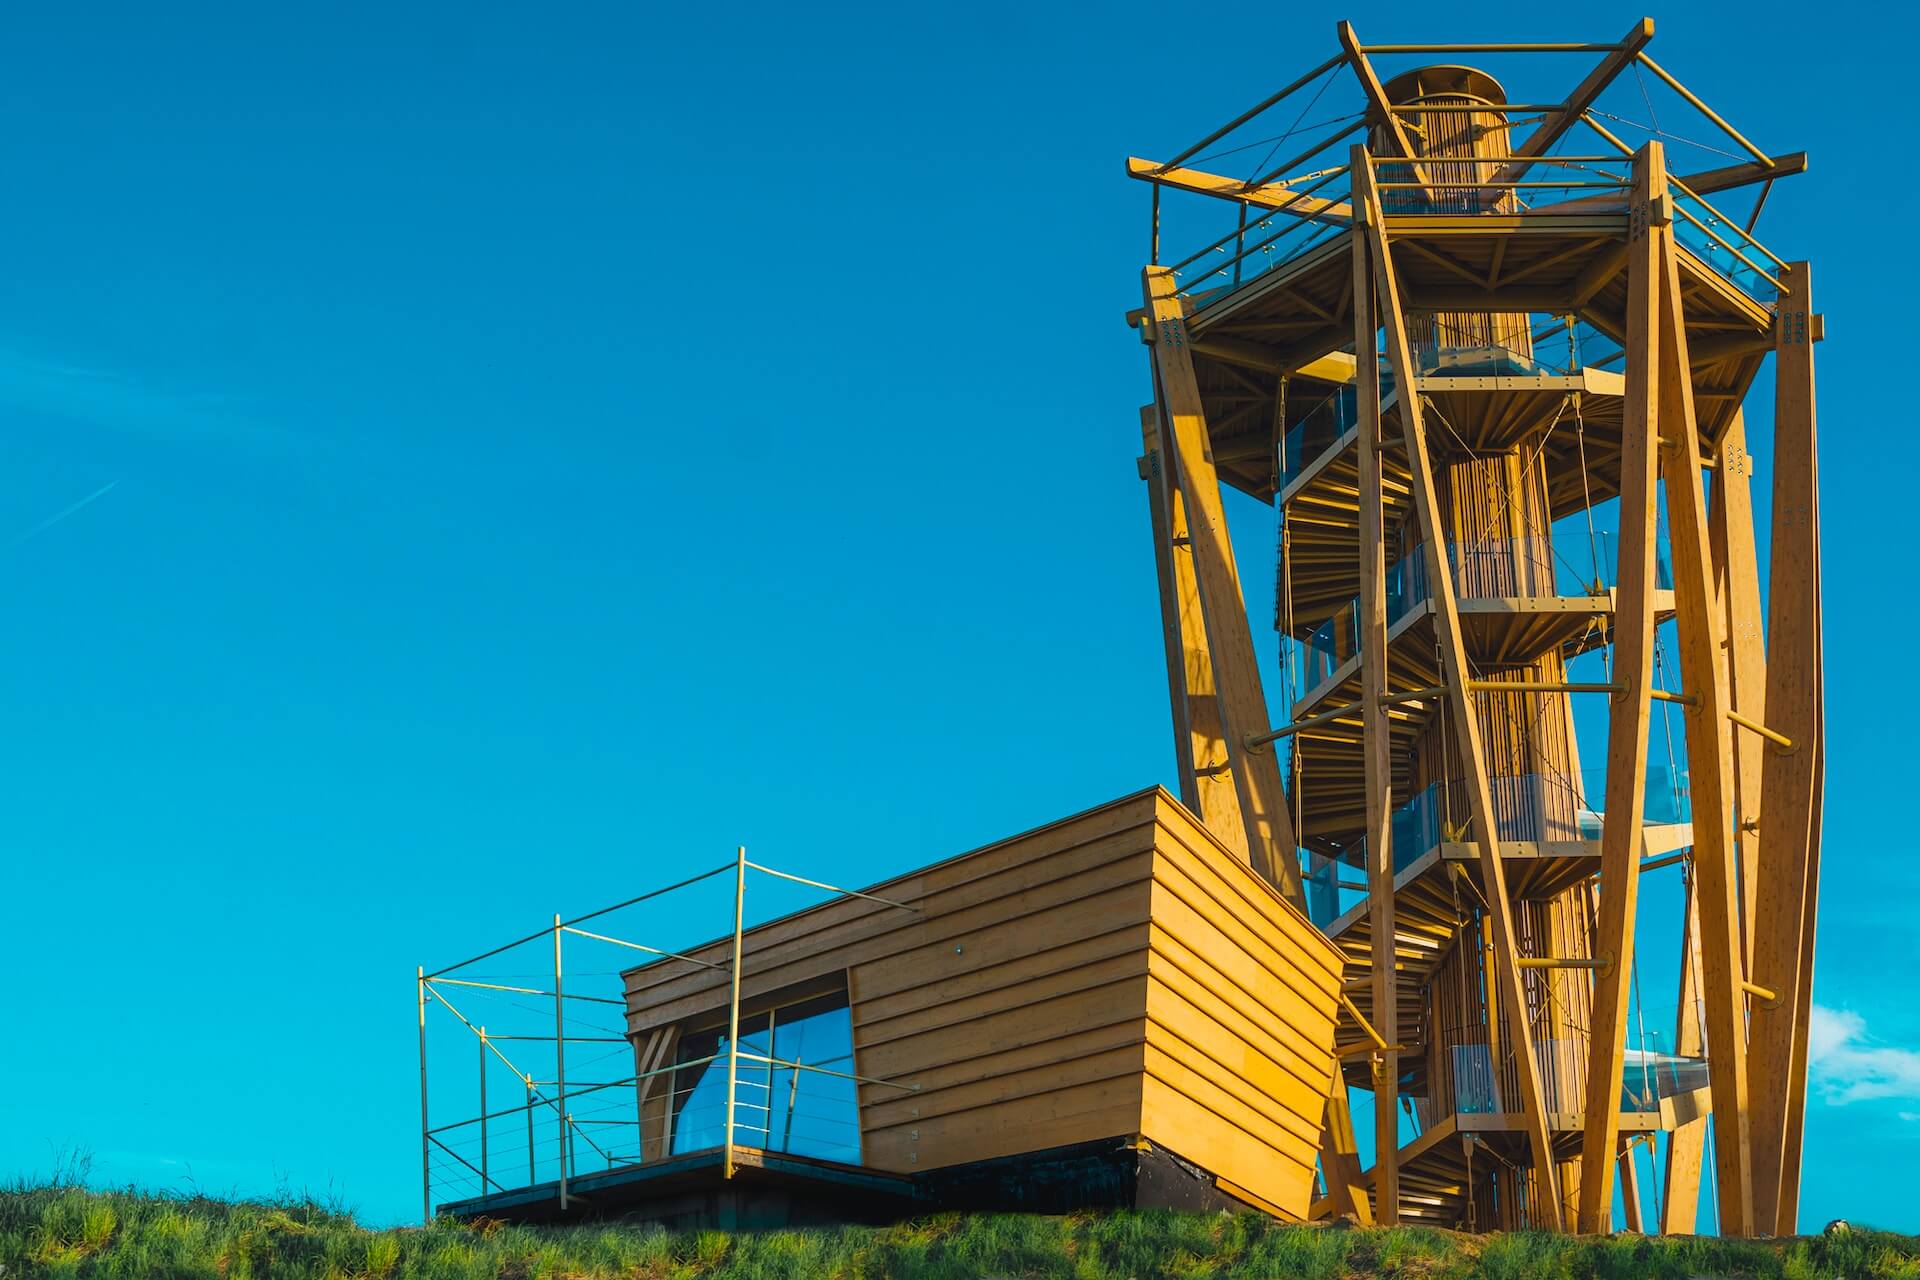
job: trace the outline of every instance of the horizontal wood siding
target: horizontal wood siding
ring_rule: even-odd
[[[1332,1050],[1342,966],[1339,951],[1279,894],[1221,847],[1185,810],[1170,802],[1162,806],[1153,870],[1142,1135],[1294,1216],[1306,1217],[1311,1201],[1323,1106],[1336,1067]]]
[[[909,1172],[1140,1132],[1151,874],[1160,792],[1148,791],[874,887],[870,892],[921,908],[917,913],[849,898],[751,930],[744,938],[742,988],[745,1001],[841,971],[847,975],[857,1074],[920,1086],[917,1093],[875,1084],[859,1085],[863,1162],[879,1169]],[[717,1017],[726,1009],[728,973],[669,959],[627,973],[628,1032],[639,1037],[664,1024]],[[699,960],[724,965],[730,938],[689,953]]]
[[[745,1000],[846,973],[858,1074],[917,1085],[917,1092],[873,1084],[859,1086],[864,1163],[879,1169],[912,1172],[1107,1138],[1145,1136],[1289,1212],[1305,1213],[1331,1056],[1340,957],[1330,944],[1157,788],[877,886],[871,892],[919,907],[918,913],[848,898],[753,929],[745,936],[742,987]],[[655,1027],[717,1019],[726,1008],[728,974],[666,959],[626,974],[629,1032],[642,1041]],[[724,965],[730,938],[692,952],[696,959]]]

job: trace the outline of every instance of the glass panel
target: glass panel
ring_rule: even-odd
[[[1352,385],[1336,389],[1311,408],[1285,433],[1281,463],[1280,487],[1284,488],[1298,478],[1308,464],[1316,460],[1352,428],[1356,421],[1356,392]]]
[[[1770,276],[1778,274],[1778,269],[1757,243],[1738,225],[1720,218],[1700,200],[1675,186],[1670,189],[1676,210],[1672,225],[1676,241],[1751,297],[1764,303],[1772,303],[1779,291]]]
[[[735,1142],[741,1145],[857,1164],[860,1156],[856,1082],[842,1077],[854,1073],[850,1018],[844,993],[742,1017],[735,1111]],[[671,1153],[677,1155],[724,1146],[725,1136],[728,1038],[722,1029],[683,1037],[676,1060],[687,1063],[710,1057],[715,1060],[675,1073]]]
[[[1497,1098],[1489,1048],[1486,1044],[1465,1044],[1452,1046],[1455,1112],[1463,1114],[1494,1114],[1497,1110]]]
[[[855,1081],[842,1077],[855,1071],[848,1009],[843,1000],[838,1006],[792,1017],[784,1009],[776,1014],[774,1058],[843,1075],[779,1066],[772,1068],[772,1128],[766,1148],[853,1164],[860,1161],[858,1110]]]

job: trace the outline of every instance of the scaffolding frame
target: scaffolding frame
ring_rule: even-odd
[[[763,1129],[771,1142],[772,1097],[767,1100],[768,1126],[742,1125],[739,1100],[742,1064],[791,1072],[796,1096],[801,1072],[911,1093],[921,1089],[917,1083],[840,1071],[773,1055],[771,1010],[767,1054],[741,1048],[740,1035],[748,872],[910,912],[921,912],[918,906],[858,890],[852,890],[749,860],[743,845],[732,860],[666,885],[569,919],[556,913],[550,926],[432,971],[416,966],[423,1223],[434,1220],[434,1160],[436,1152],[461,1167],[477,1182],[481,1206],[493,1196],[539,1185],[536,1115],[552,1114],[558,1204],[562,1214],[584,1199],[570,1188],[581,1177],[579,1145],[583,1140],[608,1170],[657,1162],[645,1157],[644,1106],[653,1081],[726,1062],[725,1108],[720,1147],[722,1179],[736,1176],[741,1130]],[[570,1043],[628,1044],[638,1056],[642,1047],[630,1036],[587,1036],[568,1034],[567,1001],[628,1007],[626,1000],[566,991],[565,939],[568,935],[729,974],[725,1049],[703,1057],[654,1064],[611,1080],[568,1080],[565,1050]],[[694,955],[577,927],[586,922],[731,873],[734,885],[729,961],[720,965]],[[429,1008],[435,1005],[473,1037],[477,1049],[477,1115],[434,1125],[429,1086]],[[552,1035],[494,1035],[454,1004],[442,987],[527,996],[552,1001],[554,1028]],[[551,990],[454,976],[482,961],[551,938],[552,946]],[[491,1122],[521,1115],[526,1117],[527,1178],[524,1184],[510,1185],[496,1178],[489,1135]],[[599,1120],[576,1115],[572,1104],[585,1097],[623,1088],[635,1090],[635,1120]],[[487,1083],[488,1058],[496,1059],[523,1084],[524,1102],[489,1110]],[[554,1046],[554,1078],[540,1079],[501,1048],[502,1041]],[[621,1143],[602,1144],[591,1132],[595,1127],[635,1126],[638,1145],[634,1159],[617,1153]],[[478,1126],[478,1164],[441,1136]],[[670,1091],[662,1146],[666,1146],[674,1118]]]

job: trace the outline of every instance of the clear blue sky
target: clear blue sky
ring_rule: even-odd
[[[1120,314],[1137,301],[1146,193],[1121,175],[1125,154],[1166,154],[1331,52],[1336,11],[1246,4],[1191,14],[1131,3],[1091,10],[991,3],[940,8],[784,6],[17,7],[0,30],[0,105],[9,193],[0,248],[0,568],[11,604],[0,646],[1,1173],[44,1171],[61,1144],[91,1149],[99,1177],[217,1189],[336,1188],[377,1221],[417,1212],[412,971],[726,857],[734,846],[841,883],[863,883],[1172,777],[1162,664],[1137,449],[1146,367]],[[1900,818],[1913,775],[1883,684],[1889,639],[1920,623],[1903,571],[1912,537],[1907,450],[1864,440],[1910,358],[1902,217],[1917,203],[1912,165],[1896,159],[1907,84],[1863,59],[1915,36],[1910,14],[1873,10],[1870,43],[1831,6],[1662,11],[1654,52],[1768,148],[1810,150],[1814,170],[1777,190],[1761,229],[1783,257],[1813,256],[1830,338],[1820,350],[1831,733],[1819,999],[1826,1014],[1808,1135],[1806,1214],[1920,1229],[1907,1189],[1920,1139],[1920,1014],[1909,983],[1915,841]],[[1352,12],[1371,39],[1614,39],[1638,11],[1477,13],[1443,26],[1424,4]],[[1271,512],[1234,508],[1255,619],[1270,601]]]

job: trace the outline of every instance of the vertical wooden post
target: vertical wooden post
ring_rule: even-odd
[[[1335,1212],[1351,1215],[1362,1225],[1372,1225],[1373,1217],[1367,1196],[1359,1190],[1360,1176],[1354,1126],[1344,1073],[1336,1062],[1324,1113],[1320,1154],[1322,1169],[1328,1185],[1328,1194]]]
[[[1799,1129],[1803,1120],[1818,864],[1823,707],[1816,429],[1812,343],[1816,336],[1808,265],[1792,263],[1777,309],[1773,529],[1768,630],[1767,723],[1792,741],[1791,749],[1766,751],[1763,767],[1759,891],[1755,914],[1754,980],[1776,992],[1778,1001],[1756,1005],[1752,1013],[1756,1214],[1760,1229],[1789,1234],[1797,1217]]]
[[[1623,1215],[1626,1228],[1631,1231],[1644,1233],[1643,1203],[1638,1168],[1634,1152],[1634,1144],[1630,1139],[1622,1138],[1619,1143],[1617,1160],[1623,1200]]]
[[[1709,503],[1710,537],[1719,601],[1714,614],[1723,627],[1731,706],[1749,719],[1766,724],[1766,668],[1750,486],[1752,468],[1743,415],[1737,410],[1721,441],[1712,477]],[[1759,869],[1758,852],[1764,754],[1769,745],[1757,735],[1734,733],[1732,739],[1736,793],[1734,833],[1741,883],[1743,957],[1752,973]]]
[[[1697,1215],[1707,1119],[1703,1114],[1677,1127],[1668,1138],[1661,1208],[1661,1231],[1665,1234],[1694,1234]],[[1699,1004],[1700,957],[1698,915],[1691,869],[1686,872],[1681,963],[1674,1053],[1681,1057],[1699,1057],[1704,1051]]]
[[[1144,449],[1142,472],[1147,487],[1159,579],[1163,627],[1182,801],[1241,861],[1251,861],[1234,776],[1231,770],[1197,580],[1185,506],[1153,405],[1140,410]]]
[[[1367,865],[1373,944],[1371,986],[1374,1024],[1391,1044],[1399,1041],[1395,960],[1395,918],[1388,717],[1384,700],[1387,690],[1385,538],[1377,332],[1367,240],[1357,232],[1352,239],[1352,287],[1358,430],[1360,633],[1359,642],[1362,711]],[[1398,1223],[1398,1053],[1391,1050],[1375,1055],[1373,1071],[1375,1114],[1374,1205],[1376,1222],[1386,1227]],[[1354,147],[1354,165],[1366,164],[1364,147]]]
[[[1733,802],[1728,683],[1720,653],[1702,474],[1677,257],[1671,224],[1656,229],[1661,241],[1660,357],[1661,454],[1674,566],[1677,645],[1682,682],[1690,698],[1685,715],[1702,962],[1702,981],[1715,1121],[1714,1151],[1720,1228],[1723,1235],[1738,1236],[1754,1233],[1752,1167],[1749,1138],[1747,1043],[1737,864],[1730,834]]]
[[[1655,482],[1660,418],[1658,392],[1663,333],[1655,318],[1661,297],[1658,229],[1651,224],[1667,193],[1662,145],[1653,141],[1634,157],[1634,185],[1629,223],[1627,333],[1619,514],[1619,550],[1611,680],[1622,689],[1611,698],[1600,872],[1599,921],[1593,949],[1608,962],[1596,975],[1591,1012],[1578,1229],[1591,1233],[1609,1230],[1619,1118],[1618,1105],[1629,1005],[1650,716],[1651,664],[1655,622],[1653,601],[1656,524]]]
[[[1563,1223],[1552,1145],[1527,1000],[1517,962],[1518,952],[1480,730],[1467,684],[1471,676],[1460,625],[1457,597],[1447,557],[1415,369],[1370,158],[1362,150],[1352,169],[1357,222],[1363,202],[1379,308],[1386,330],[1388,352],[1398,394],[1413,495],[1427,549],[1426,560],[1443,673],[1467,778],[1483,891],[1493,932],[1493,963],[1513,1034],[1513,1049],[1532,1154],[1541,1219],[1557,1230]]]
[[[1176,281],[1170,269],[1150,265],[1142,275],[1163,433],[1184,502],[1190,546],[1215,674],[1229,763],[1236,786],[1252,867],[1304,911],[1305,901],[1298,864],[1297,845],[1274,752],[1269,747],[1249,751],[1245,742],[1269,729],[1269,717],[1222,504]]]

